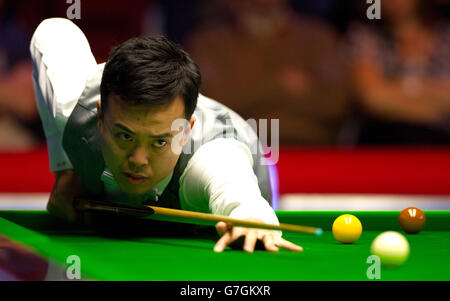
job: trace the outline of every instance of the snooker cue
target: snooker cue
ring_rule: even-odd
[[[269,224],[257,221],[237,219],[225,216],[175,209],[152,206],[144,206],[147,208],[134,208],[115,205],[108,205],[96,203],[82,199],[77,199],[76,205],[76,209],[84,211],[88,210],[107,211],[114,212],[117,214],[124,213],[141,215],[153,220],[173,222],[188,223],[215,226],[216,223],[222,221],[231,226],[266,229],[271,230],[277,230],[293,232],[306,233],[321,235],[323,231],[319,228],[308,226],[296,225],[280,223],[279,225]]]
[[[159,220],[160,216],[165,218],[160,220],[177,221],[177,218],[193,220],[200,220],[204,222],[208,225],[214,225],[221,220],[231,226],[236,226],[252,228],[258,228],[272,230],[277,230],[316,234],[321,234],[321,229],[313,227],[280,223],[279,225],[269,224],[257,221],[245,220],[233,218],[225,216],[189,211],[167,208],[151,206],[146,206],[154,210],[154,214],[150,218],[156,217],[153,219]],[[173,220],[169,220],[165,217],[173,217]]]

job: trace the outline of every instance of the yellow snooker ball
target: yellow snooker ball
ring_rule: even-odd
[[[353,243],[358,240],[362,233],[362,224],[356,216],[349,214],[344,214],[335,219],[332,227],[332,231],[335,239],[344,244],[349,244]]]

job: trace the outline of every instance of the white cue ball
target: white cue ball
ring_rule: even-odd
[[[380,234],[376,237],[372,243],[371,248],[371,255],[377,255],[380,259],[382,265],[389,268],[396,267],[400,265],[405,262],[408,257],[410,252],[410,248],[409,244],[407,240],[403,235],[398,232],[392,231],[387,231]]]

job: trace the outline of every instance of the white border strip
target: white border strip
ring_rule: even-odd
[[[450,196],[408,195],[385,195],[363,194],[285,194],[280,196],[279,206],[279,210],[347,210],[351,211],[368,210],[401,210],[410,206],[414,206],[426,210],[450,210]],[[0,193],[0,210],[45,210],[50,193]]]
[[[0,193],[0,210],[45,210],[50,193]]]

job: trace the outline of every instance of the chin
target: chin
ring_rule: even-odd
[[[134,185],[125,182],[125,184],[123,183],[118,183],[121,190],[126,193],[131,194],[137,195],[144,194],[153,188],[148,186],[149,185],[144,186],[138,185]]]

